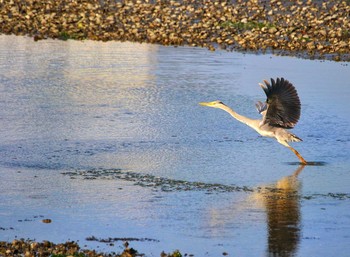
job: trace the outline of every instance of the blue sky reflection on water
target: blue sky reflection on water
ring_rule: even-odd
[[[48,40],[36,42],[24,37],[0,36],[0,104],[1,134],[0,149],[1,185],[0,202],[0,240],[11,240],[14,236],[63,241],[70,239],[83,241],[87,236],[106,237],[142,237],[155,238],[161,242],[133,242],[133,246],[151,256],[158,256],[162,250],[170,251],[178,248],[196,256],[217,256],[223,252],[241,256],[259,256],[277,253],[287,256],[325,256],[350,250],[347,243],[350,232],[349,202],[350,164],[349,66],[345,63],[315,61],[269,55],[256,55],[183,47],[165,47],[154,45],[112,42],[85,42]],[[295,163],[297,159],[290,151],[271,139],[263,138],[222,111],[201,107],[198,102],[220,99],[243,115],[259,118],[254,103],[265,98],[258,84],[261,80],[282,75],[295,84],[302,102],[302,118],[293,131],[305,141],[293,145],[307,160],[326,163],[322,166],[308,166],[301,170]],[[94,171],[105,175],[92,180],[77,175],[74,180],[60,173],[77,171],[85,172]],[[157,177],[168,179],[158,186],[142,185],[139,173],[154,184]],[[132,177],[131,181],[106,171],[124,172]],[[49,226],[40,222],[41,215],[54,220]],[[212,184],[217,184],[225,188],[219,192]],[[237,190],[229,191],[230,186],[252,191]],[[190,185],[192,190],[175,190]],[[97,244],[107,250],[116,250]]]

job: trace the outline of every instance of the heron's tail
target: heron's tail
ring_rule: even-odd
[[[289,137],[289,141],[294,142],[298,142],[303,141],[303,140],[295,135],[296,134],[289,133],[290,139]]]

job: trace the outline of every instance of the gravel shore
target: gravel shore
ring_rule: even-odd
[[[190,0],[176,1],[168,0],[146,1],[84,0],[41,1],[37,0],[1,0],[0,5],[0,33],[31,36],[36,40],[50,38],[83,40],[84,39],[108,41],[110,40],[143,42],[177,46],[184,45],[205,47],[211,50],[221,49],[260,52],[267,51],[282,55],[289,55],[314,59],[330,59],[340,61],[350,61],[350,2],[337,0],[325,1],[308,1],[302,0],[294,1],[262,0],[240,1],[198,1]]]
[[[21,240],[14,240],[11,242],[4,242],[0,241],[0,257],[18,257],[22,256],[27,257],[135,257],[144,256],[144,254],[138,252],[134,249],[129,246],[128,242],[123,243],[125,248],[122,253],[100,253],[95,250],[81,249],[77,242],[69,242],[58,244],[53,243],[48,241],[37,242],[30,240],[19,239]],[[177,250],[172,253],[161,252],[159,256],[164,257],[182,257],[182,254]]]

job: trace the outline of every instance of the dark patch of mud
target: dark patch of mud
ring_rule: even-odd
[[[142,238],[124,237],[118,237],[110,238],[112,237],[106,238],[96,238],[95,236],[92,236],[88,237],[84,240],[90,241],[94,241],[102,243],[111,243],[120,241],[125,242],[130,242],[134,241],[143,242],[160,242],[160,241],[156,239],[146,238]]]
[[[134,185],[153,188],[159,190],[166,192],[181,191],[205,191],[209,193],[212,192],[253,192],[254,189],[246,186],[224,185],[222,184],[198,182],[191,182],[189,181],[172,179],[154,176],[155,175],[137,173],[128,171],[123,171],[120,169],[102,169],[98,170],[89,170],[83,171],[65,172],[61,174],[66,175],[73,179],[77,178],[90,179],[113,179],[134,182]]]
[[[215,183],[194,182],[190,181],[172,179],[168,178],[160,177],[148,174],[143,174],[130,171],[125,171],[121,169],[94,169],[92,170],[79,170],[60,173],[69,177],[72,179],[84,179],[91,180],[96,179],[119,180],[131,182],[135,185],[165,192],[197,191],[203,191],[209,194],[212,193],[229,193],[234,192],[257,193],[261,193],[266,195],[266,197],[277,197],[286,199],[287,198],[298,198],[302,200],[309,200],[323,198],[330,198],[338,200],[350,200],[350,194],[346,193],[333,193],[333,192],[322,194],[315,193],[308,195],[300,195],[297,190],[288,192],[284,189],[274,187],[273,185],[269,186],[261,186],[255,187],[231,185],[227,185]]]
[[[14,228],[12,227],[0,227],[0,231],[14,230]]]

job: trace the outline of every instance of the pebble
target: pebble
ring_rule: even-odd
[[[96,252],[96,250],[82,249],[80,247],[75,241],[57,244],[49,241],[37,242],[30,240],[21,239],[19,240],[13,240],[12,242],[8,242],[0,241],[0,257],[14,257],[12,256],[36,257],[63,256],[70,257],[77,256],[100,257],[141,257],[146,255],[140,253],[134,249],[129,247],[129,243],[127,242],[124,243],[124,250],[120,253],[110,252],[112,253],[106,253]],[[176,249],[173,253],[169,253],[161,252],[160,256],[165,257],[175,257],[184,256]],[[187,254],[183,255],[187,257]]]
[[[48,241],[38,242],[33,241],[29,240],[19,239],[21,240],[15,240],[12,242],[6,242],[0,241],[0,256],[18,256],[33,257],[66,256],[78,256],[101,257],[132,257],[143,256],[135,250],[131,248],[125,248],[121,254],[113,253],[99,253],[94,250],[80,249],[79,245],[75,242],[69,242],[58,244],[53,243]],[[168,257],[173,257],[169,255]]]
[[[93,0],[31,1],[11,0],[9,1],[0,1],[0,34],[30,35],[35,41],[50,38],[83,40],[83,39],[107,41],[111,40],[153,43],[165,45],[184,45],[205,47],[212,51],[217,49],[253,51],[269,50],[273,52],[299,56],[306,58],[325,58],[346,61],[350,61],[350,2],[345,0],[315,1],[270,1],[270,5],[265,1],[252,0],[248,1],[239,0],[233,1],[205,1],[187,0],[180,1],[168,0],[141,1],[131,0],[122,1],[108,0]]]

